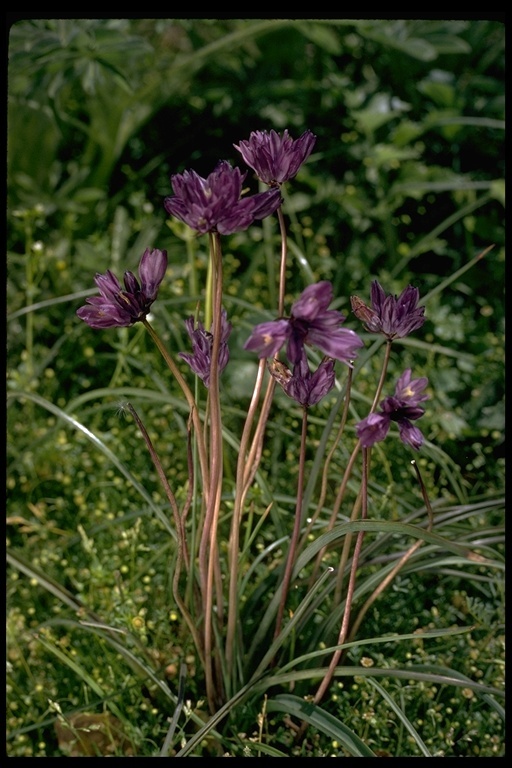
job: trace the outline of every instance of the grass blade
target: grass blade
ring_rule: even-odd
[[[352,756],[361,757],[376,757],[375,753],[350,729],[342,722],[332,715],[324,711],[319,707],[298,697],[288,694],[283,694],[267,701],[267,712],[282,712],[297,718],[301,721],[305,721],[342,745]]]

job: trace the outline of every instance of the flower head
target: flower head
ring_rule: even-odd
[[[293,368],[293,373],[282,363],[277,360],[267,360],[267,366],[271,375],[281,386],[284,392],[303,406],[308,407],[317,403],[327,394],[331,391],[335,383],[334,360],[326,357],[322,360],[316,371],[311,373],[305,353]]]
[[[351,305],[355,315],[364,323],[366,329],[372,333],[382,333],[390,340],[407,336],[425,323],[424,313],[426,309],[422,306],[418,306],[419,290],[411,285],[407,286],[398,297],[386,294],[376,279],[371,286],[371,307],[365,304],[362,300],[355,296],[351,296]]]
[[[316,136],[309,130],[305,131],[297,140],[293,140],[288,134],[288,130],[284,130],[282,136],[274,130],[268,131],[255,131],[251,133],[249,139],[240,141],[240,145],[233,145],[241,153],[245,163],[254,170],[261,180],[270,186],[283,183],[294,177],[311,152],[316,141]]]
[[[424,409],[420,408],[419,403],[429,398],[427,394],[422,394],[429,381],[425,376],[415,380],[411,380],[411,369],[406,369],[397,382],[394,396],[389,396],[380,402],[380,413],[372,413],[356,425],[357,435],[364,447],[369,447],[385,439],[392,420],[397,423],[400,437],[403,443],[411,445],[415,450],[419,449],[423,442],[423,436],[420,430],[410,422],[420,418],[424,413]]]
[[[110,270],[103,274],[97,273],[94,279],[101,296],[94,296],[86,299],[86,305],[78,309],[76,314],[90,326],[94,328],[122,327],[129,326],[140,320],[145,319],[150,310],[152,304],[157,297],[158,289],[167,269],[167,252],[156,249],[146,249],[141,259],[138,270],[140,282],[131,271],[125,271],[124,276],[124,289],[117,278]]]
[[[187,362],[192,370],[200,377],[206,387],[209,387],[210,378],[211,356],[213,345],[213,337],[212,333],[205,330],[202,323],[198,322],[197,327],[194,327],[194,318],[190,317],[185,322],[186,328],[189,336],[192,342],[192,353],[179,352],[179,356]],[[222,310],[221,321],[221,338],[218,361],[219,373],[226,367],[229,359],[229,350],[227,342],[232,329],[231,325],[227,320],[227,314],[225,310]]]
[[[292,306],[290,318],[266,322],[256,326],[244,346],[245,349],[256,352],[260,358],[274,356],[287,342],[287,357],[292,364],[298,363],[302,358],[305,345],[316,346],[325,356],[351,364],[363,342],[354,331],[340,327],[345,318],[339,311],[327,309],[333,297],[333,291],[331,283],[327,281],[321,281],[306,288]]]
[[[279,189],[273,189],[242,198],[242,185],[246,175],[241,173],[238,168],[234,168],[226,161],[220,161],[212,173],[205,179],[192,170],[170,177],[175,196],[165,197],[164,206],[167,213],[179,219],[201,234],[215,231],[220,234],[227,235],[247,229],[255,220],[261,220],[276,211],[282,201]]]

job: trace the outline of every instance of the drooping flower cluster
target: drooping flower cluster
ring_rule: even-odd
[[[187,362],[192,370],[200,377],[206,387],[209,387],[213,340],[213,336],[211,332],[206,331],[202,323],[198,322],[196,327],[194,327],[194,317],[189,317],[185,322],[186,328],[189,336],[192,342],[192,353],[179,352],[179,356]],[[221,321],[221,338],[219,350],[218,364],[219,374],[223,371],[229,360],[229,350],[227,342],[232,329],[231,325],[227,320],[227,315],[226,310],[222,310]]]
[[[271,375],[280,385],[285,393],[304,407],[308,407],[317,403],[333,389],[335,382],[335,363],[333,359],[325,357],[314,372],[310,371],[306,355],[302,354],[300,361],[293,366],[293,372],[285,365],[277,359],[269,359],[266,363]]]
[[[245,349],[256,352],[259,358],[274,357],[286,343],[286,353],[289,361],[294,365],[302,360],[305,345],[315,346],[326,356],[351,365],[363,343],[355,331],[340,327],[345,318],[340,311],[327,309],[333,298],[332,284],[328,281],[321,281],[307,287],[291,307],[291,318],[265,322],[257,325],[244,345]]]
[[[371,333],[381,333],[391,340],[405,337],[422,326],[425,321],[424,315],[425,307],[418,306],[419,296],[419,290],[411,285],[407,286],[398,297],[385,294],[384,290],[378,281],[374,280],[371,285],[371,306],[366,305],[358,296],[351,296],[351,304],[353,312],[363,323],[366,329]]]
[[[140,282],[131,271],[125,271],[124,276],[124,289],[117,278],[110,270],[103,274],[96,273],[95,282],[100,292],[100,296],[94,296],[86,299],[86,305],[78,309],[75,314],[93,328],[126,327],[146,318],[154,301],[157,297],[158,289],[167,269],[167,252],[156,249],[146,249],[141,259],[138,270]]]
[[[428,394],[422,394],[428,383],[428,379],[424,377],[415,380],[411,380],[411,369],[406,369],[397,382],[394,395],[386,397],[380,404],[380,412],[370,414],[356,425],[356,433],[363,447],[370,447],[376,443],[384,440],[388,433],[392,421],[396,422],[398,426],[400,439],[406,444],[417,450],[421,447],[424,438],[422,432],[415,426],[411,422],[420,418],[425,413],[424,409],[419,407],[419,403],[429,398]]]
[[[255,220],[260,220],[274,213],[282,201],[279,189],[272,189],[242,198],[242,186],[246,175],[226,161],[220,161],[214,170],[208,177],[204,178],[192,170],[170,177],[174,195],[165,198],[164,205],[166,212],[182,221],[200,234],[211,232],[227,235],[247,229]]]
[[[296,175],[300,167],[309,156],[316,142],[316,136],[309,130],[305,131],[296,141],[289,136],[288,130],[284,130],[282,136],[274,130],[269,131],[257,131],[251,132],[249,139],[240,141],[239,145],[233,145],[241,154],[245,163],[255,171],[259,179],[270,186],[284,183]]]

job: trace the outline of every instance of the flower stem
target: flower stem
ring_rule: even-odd
[[[238,612],[237,595],[239,534],[243,504],[246,494],[260,463],[264,432],[268,417],[275,387],[275,379],[270,378],[249,453],[246,457],[250,434],[262,388],[265,369],[265,360],[261,359],[259,364],[256,382],[240,443],[237,469],[235,499],[230,536],[229,549],[230,577],[226,647],[226,662],[228,670],[232,668],[236,624]],[[278,293],[278,317],[284,314],[284,303],[287,254],[288,253],[286,227],[281,205],[277,210],[281,236],[281,252]]]
[[[352,368],[348,368],[348,373],[343,410],[338,430],[332,445],[325,460],[322,471],[321,488],[320,494],[315,511],[307,525],[300,544],[300,550],[305,545],[312,528],[320,513],[324,503],[327,492],[328,474],[329,467],[342,436],[348,416],[353,370]],[[315,579],[313,577],[310,582],[310,587],[312,586]],[[318,560],[315,569],[315,576],[319,563]]]
[[[238,563],[240,528],[243,505],[245,499],[247,488],[244,482],[244,473],[246,465],[246,456],[253,422],[262,387],[265,369],[265,360],[261,359],[259,363],[257,376],[252,397],[247,414],[240,442],[237,464],[235,495],[228,551],[230,580],[229,585],[227,632],[226,637],[226,669],[234,669],[233,663],[235,634],[238,616]]]
[[[282,586],[281,596],[278,610],[274,635],[274,640],[278,636],[281,630],[283,615],[293,569],[300,532],[302,514],[302,505],[304,481],[307,429],[307,407],[303,408],[301,439],[299,458],[299,466],[296,503],[294,527],[290,543]]]
[[[161,339],[147,319],[143,317],[142,322],[154,341],[168,367],[175,378],[183,393],[189,405],[195,430],[200,464],[203,483],[203,493],[207,496],[209,488],[209,475],[206,451],[203,435],[203,430],[198,410],[195,399],[192,393],[173,359],[169,354]]]
[[[278,311],[278,317],[282,317],[284,312],[284,300],[285,292],[286,272],[287,254],[288,250],[287,245],[287,233],[283,214],[282,210],[282,206],[278,206],[277,212],[281,235],[281,254],[279,278]]]
[[[348,638],[349,643],[354,638],[360,626],[365,615],[370,607],[396,576],[410,558],[419,548],[423,543],[422,539],[417,539],[411,547],[407,550],[394,567],[387,575],[366,601],[360,610],[351,628],[350,634]],[[427,532],[430,532],[433,527],[433,512],[418,466],[413,459],[412,464],[415,470],[420,485],[428,516]]]
[[[364,535],[364,531],[359,531],[357,536],[352,559],[349,581],[341,627],[336,645],[345,644],[348,633],[352,603],[355,591],[356,577]],[[337,665],[341,657],[343,649],[338,649],[334,653],[326,673],[314,697],[315,706],[321,701],[331,682]],[[370,449],[362,448],[362,466],[361,505],[361,519],[367,519],[367,501],[369,458]],[[304,720],[297,734],[297,740],[302,739],[308,724]]]
[[[223,290],[221,245],[219,233],[210,233],[210,249],[213,285],[212,289],[213,307],[212,335],[213,335],[210,369],[209,395],[210,415],[209,447],[210,451],[210,483],[203,530],[200,545],[199,560],[200,574],[206,565],[206,580],[204,584],[205,634],[206,683],[208,700],[211,710],[215,711],[218,693],[214,682],[213,667],[213,621],[214,615],[213,606],[214,576],[218,574],[217,561],[218,556],[217,533],[222,491],[223,460],[222,424],[220,403],[218,359],[222,333],[222,294]],[[217,589],[217,613],[222,614],[222,592]]]
[[[349,460],[336,500],[329,523],[328,530],[331,530],[335,523],[344,495],[352,467],[360,447],[360,441],[358,440]],[[389,364],[392,342],[391,340],[387,340],[385,350],[383,363],[379,380],[371,408],[369,412],[373,413],[378,405],[382,392]],[[352,534],[348,534],[345,539],[342,551],[338,573],[337,583],[334,596],[335,604],[339,601],[341,593],[343,576],[345,570],[345,566],[352,543]],[[356,501],[351,516],[351,521],[356,519],[359,507],[358,501]]]
[[[126,406],[134,419],[144,439],[152,460],[164,489],[173,513],[176,528],[178,545],[176,565],[173,576],[173,597],[184,618],[191,633],[194,643],[202,664],[204,665],[203,648],[196,627],[181,597],[179,590],[179,579],[183,564],[188,570],[189,562],[183,520],[176,500],[163,469],[160,459],[153,445],[150,437],[144,425],[137,412],[130,402]]]
[[[388,339],[387,338],[386,343],[384,358],[382,366],[381,373],[377,388],[375,393],[373,402],[369,413],[373,413],[375,410],[380,400],[384,383],[386,377],[389,364],[390,356],[391,352],[392,340]]]

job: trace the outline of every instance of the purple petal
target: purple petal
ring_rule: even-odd
[[[94,280],[101,294],[106,298],[115,301],[118,295],[122,290],[122,287],[117,277],[108,269],[105,274],[101,274],[97,273]]]
[[[370,447],[376,443],[385,439],[389,430],[390,420],[387,416],[380,414],[372,413],[356,425],[356,433],[363,447]]]
[[[356,332],[350,329],[338,328],[327,333],[313,328],[308,332],[307,339],[307,343],[315,346],[326,355],[342,362],[349,364],[358,356],[358,350],[365,345]]]
[[[100,297],[92,297],[87,300],[88,304],[80,308],[76,312],[77,316],[85,322],[91,327],[97,329],[113,327],[127,327],[133,323],[133,319],[129,312],[125,311],[115,303],[109,303]]]
[[[140,293],[140,286],[138,281],[134,274],[130,271],[126,271],[124,275],[124,281],[125,287],[127,292],[133,295],[136,295]]]
[[[311,321],[315,319],[320,313],[326,310],[333,298],[333,293],[332,284],[328,281],[322,281],[308,286],[302,293],[292,306],[291,312],[294,317],[304,320]],[[339,312],[340,321],[345,319]]]
[[[414,406],[423,401],[429,398],[428,394],[421,394],[428,384],[428,378],[422,377],[413,381],[411,369],[406,369],[397,382],[395,389],[395,397],[410,406]]]
[[[243,181],[246,175],[237,168],[233,168],[227,161],[220,161],[214,170],[207,178],[203,178],[193,171],[186,171],[182,174],[176,174],[171,177],[171,182],[175,195],[164,198],[164,207],[167,213],[179,219],[201,234],[216,231],[221,234],[226,235],[246,229],[257,219],[261,219],[273,213],[281,203],[279,190],[271,190],[251,196],[241,198]]]
[[[286,341],[290,334],[291,330],[289,321],[285,319],[280,320],[265,322],[255,326],[251,335],[244,345],[244,349],[258,353],[258,358],[273,357],[278,352]]]
[[[167,251],[163,250],[147,248],[141,258],[138,270],[141,283],[141,288],[147,300],[152,302],[156,299],[159,287],[165,275],[168,262]]]
[[[373,281],[371,287],[371,298],[374,312],[376,316],[367,325],[367,329],[371,332],[381,332],[390,339],[402,338],[421,327],[425,321],[424,314],[425,308],[417,306],[419,298],[419,289],[409,285],[404,289],[398,298],[391,295],[386,296],[383,289],[377,281]]]
[[[399,432],[400,438],[404,444],[410,445],[413,449],[418,450],[423,443],[424,439],[422,432],[417,427],[413,425],[406,419],[402,419],[398,423]]]
[[[247,165],[254,169],[259,178],[268,185],[273,185],[283,183],[296,175],[300,167],[310,154],[316,141],[316,136],[308,129],[300,138],[295,141],[290,137],[286,128],[281,136],[274,130],[268,131],[255,131],[251,133],[249,139],[240,141],[239,145],[234,145],[240,152]]]

